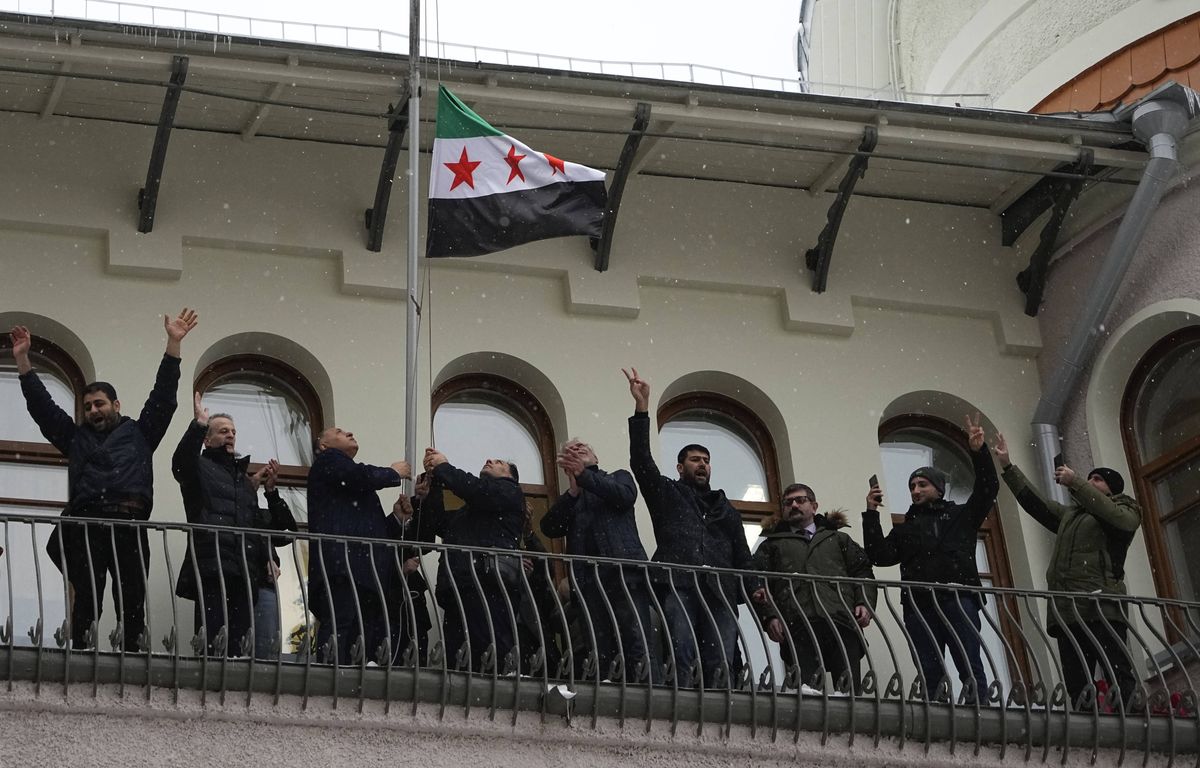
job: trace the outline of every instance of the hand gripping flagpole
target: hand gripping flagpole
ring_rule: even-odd
[[[419,32],[420,0],[410,0],[408,134],[409,140],[409,178],[408,183],[409,201],[407,279],[406,356],[405,456],[411,467],[417,467],[416,452],[418,369],[418,348],[420,333],[420,316],[418,266],[418,212],[420,196],[419,171],[420,86],[419,65],[420,36]]]

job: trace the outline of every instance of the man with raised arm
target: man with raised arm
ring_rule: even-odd
[[[623,469],[610,473],[599,468],[598,459],[591,446],[575,438],[564,444],[557,462],[568,478],[569,488],[552,505],[541,521],[542,532],[549,537],[566,537],[566,552],[571,555],[598,556],[644,561],[647,557],[637,529],[634,506],[638,491],[632,475]],[[647,639],[651,637],[650,597],[643,570],[635,566],[593,566],[579,559],[571,562],[577,597],[586,608],[595,636],[598,679],[624,677],[630,683],[653,679]],[[623,672],[614,673],[613,663],[623,654]]]
[[[9,335],[27,408],[45,438],[68,459],[69,500],[62,517],[88,517],[118,520],[148,520],[153,506],[152,455],[164,436],[176,408],[176,392],[180,374],[181,340],[196,326],[198,315],[185,307],[176,318],[162,317],[167,341],[152,390],[137,419],[121,415],[121,405],[113,385],[99,380],[85,386],[83,396],[83,422],[78,425],[72,415],[55,404],[32,366],[29,356],[31,337],[27,327],[16,326]],[[99,620],[107,574],[113,574],[112,598],[120,619],[121,632],[115,637],[125,651],[149,651],[149,638],[143,637],[145,622],[145,586],[150,562],[146,530],[120,526],[109,528],[64,522],[54,533],[46,549],[73,588],[74,595],[69,617],[72,645],[76,648],[99,647],[94,626]]]
[[[327,663],[376,662],[383,665],[395,650],[390,638],[399,617],[391,615],[387,606],[394,605],[396,590],[403,588],[403,579],[396,565],[397,552],[391,545],[322,540],[309,557],[309,608],[318,619],[317,647],[319,656]],[[353,433],[333,426],[320,432],[308,482],[309,532],[347,537],[402,539],[403,524],[395,514],[385,514],[377,491],[398,486],[412,475],[408,462],[399,460],[384,468],[354,461],[360,447]],[[353,653],[355,642],[360,641],[360,657]]]
[[[519,659],[509,657],[514,645],[515,612],[520,601],[522,582],[520,556],[459,552],[446,550],[439,561],[435,597],[442,610],[446,653],[450,668],[460,668],[469,662],[472,672],[505,671],[519,667]],[[518,481],[519,473],[514,463],[500,459],[487,459],[477,477],[453,466],[441,452],[429,447],[422,464],[431,477],[431,488],[421,507],[423,532],[440,536],[444,544],[518,550],[523,530],[527,504]],[[466,503],[456,510],[445,511],[443,490],[448,490]],[[470,640],[470,657],[465,654],[465,641]],[[494,656],[487,653],[494,641]]]
[[[208,654],[248,655],[254,646],[243,647],[243,639],[250,630],[259,588],[272,586],[279,572],[270,537],[248,533],[252,530],[297,531],[296,520],[275,486],[279,463],[273,458],[252,479],[247,473],[250,457],[235,454],[236,428],[232,417],[225,413],[212,415],[202,406],[200,393],[194,394],[194,418],[177,447],[172,460],[172,472],[180,487],[188,523],[233,527],[240,532],[194,531],[177,580],[176,595],[195,601],[195,633],[205,626]],[[259,508],[256,488],[259,483],[264,487],[268,508]],[[223,648],[216,640],[223,626],[225,631]],[[290,541],[284,538],[276,543],[284,546]]]
[[[677,454],[677,479],[661,475],[650,450],[649,385],[633,367],[625,373],[636,408],[629,420],[631,469],[647,505],[658,545],[652,560],[657,562],[749,570],[752,562],[740,513],[733,507],[722,490],[710,488],[711,465],[709,449],[697,444],[687,445]],[[674,653],[674,673],[679,687],[690,688],[695,682],[692,669],[697,660],[696,645],[705,687],[729,686],[738,674],[737,609],[743,591],[734,575],[713,576],[685,570],[663,571],[655,574]],[[758,585],[745,584],[745,592],[753,591]]]
[[[917,468],[909,477],[911,503],[903,522],[894,524],[887,536],[883,536],[878,509],[883,497],[877,485],[869,491],[863,516],[865,550],[875,566],[900,565],[901,580],[981,587],[975,555],[979,528],[995,505],[999,482],[985,443],[985,435],[977,414],[966,418],[967,439],[975,476],[973,490],[967,501],[961,504],[945,499],[946,473],[931,466]],[[925,694],[938,689],[945,674],[943,659],[948,647],[966,691],[963,701],[986,703],[987,681],[981,654],[981,622],[982,594],[972,590],[906,588],[903,606],[904,627],[911,640],[925,683]]]
[[[1083,476],[1064,464],[1055,468],[1055,481],[1068,489],[1072,502],[1067,506],[1044,498],[1012,461],[1003,434],[998,434],[993,453],[1002,468],[1002,476],[1022,508],[1041,525],[1056,535],[1054,549],[1047,570],[1047,590],[1086,593],[1088,597],[1055,599],[1048,608],[1047,624],[1049,633],[1056,638],[1067,692],[1076,703],[1098,670],[1106,680],[1111,672],[1121,692],[1121,704],[1128,705],[1137,683],[1127,648],[1128,619],[1123,605],[1118,601],[1097,599],[1098,594],[1127,595],[1123,579],[1126,556],[1143,514],[1135,499],[1123,493],[1125,481],[1116,470],[1100,466]]]

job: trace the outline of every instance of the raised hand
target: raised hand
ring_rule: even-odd
[[[1055,481],[1060,485],[1065,486],[1069,486],[1076,476],[1076,472],[1071,468],[1065,464],[1055,468]]]
[[[866,508],[873,511],[883,505],[883,500],[882,493],[879,486],[877,484],[871,486],[871,487],[866,498]]]
[[[577,452],[567,449],[557,457],[557,463],[571,479],[581,475],[585,468],[585,465],[581,456]]]
[[[983,447],[985,440],[985,434],[981,424],[981,419],[980,414],[976,411],[973,420],[971,415],[966,415],[966,427],[968,435],[968,443],[971,451],[977,452]]]
[[[264,484],[264,488],[266,492],[270,493],[275,491],[279,470],[279,463],[277,459],[271,458],[261,471],[263,475],[262,479]]]
[[[426,472],[432,471],[435,467],[448,461],[444,454],[432,447],[427,448],[423,460],[423,466]]]
[[[411,479],[411,467],[406,460],[401,460],[392,463],[390,466],[399,474],[402,479]]]
[[[650,392],[649,384],[639,376],[636,368],[631,367],[629,372],[622,368],[622,372],[628,380],[631,394],[635,401],[635,410],[638,412],[646,412],[648,408]]]
[[[14,356],[28,355],[31,345],[31,335],[27,328],[23,326],[15,326],[10,333],[10,339]]]
[[[31,346],[31,336],[27,328],[23,326],[15,326],[10,333],[13,355],[16,362],[19,374],[28,373],[32,368],[29,358],[29,354]]]
[[[423,472],[416,478],[413,490],[414,494],[417,498],[422,499],[428,495],[431,483],[431,477],[425,472]]]
[[[993,455],[1002,468],[1006,468],[1011,465],[1011,461],[1005,438],[1002,433],[997,432],[995,438],[995,444],[992,448]]]
[[[174,357],[180,357],[181,341],[197,325],[198,317],[196,312],[185,307],[176,318],[172,319],[166,314],[163,319],[164,327],[168,337],[166,353]]]

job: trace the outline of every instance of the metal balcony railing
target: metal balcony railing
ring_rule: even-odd
[[[1066,760],[1069,750],[1116,750],[1121,762],[1135,753],[1168,761],[1197,752],[1196,689],[1200,604],[1147,598],[829,578],[547,554],[532,548],[519,551],[458,547],[419,541],[371,540],[182,524],[0,514],[0,680],[31,682],[36,695],[52,684],[67,693],[113,685],[125,696],[196,690],[210,707],[235,696],[279,703],[280,696],[321,697],[408,704],[496,713],[532,711],[597,722],[602,717],[678,730],[749,726],[755,738],[797,738],[805,730],[916,746],[944,742],[1018,753],[1027,761]],[[925,632],[941,635],[948,647],[933,680],[912,660]],[[1079,653],[1094,645],[1097,660],[1080,689],[1069,691],[1062,653]],[[978,646],[984,686],[956,664]],[[108,562],[121,613],[96,581]],[[983,604],[977,630],[958,607],[964,600]],[[180,575],[191,578],[195,600],[181,598]],[[279,555],[278,568],[257,568],[270,551]],[[850,618],[857,605],[865,605],[865,628]],[[80,627],[78,616],[98,615],[99,620]]]

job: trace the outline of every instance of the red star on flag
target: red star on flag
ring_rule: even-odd
[[[465,146],[464,146],[461,153],[459,161],[455,163],[444,163],[445,166],[454,173],[454,180],[450,188],[452,192],[459,184],[465,183],[472,189],[474,189],[473,178],[472,174],[482,161],[473,161],[469,160]]]
[[[521,160],[525,159],[526,155],[516,153],[515,149],[515,145],[510,145],[510,149],[504,159],[510,167],[510,174],[506,183],[511,183],[513,179],[519,177],[522,181],[526,180],[524,175],[519,166]]]
[[[564,161],[547,153],[543,153],[552,170],[552,176],[556,173],[562,173],[565,177],[565,168]]]

